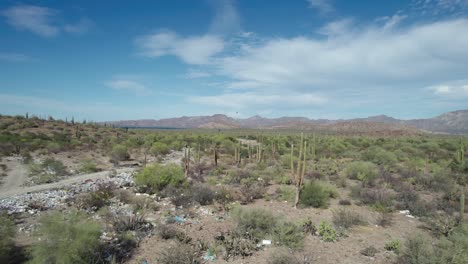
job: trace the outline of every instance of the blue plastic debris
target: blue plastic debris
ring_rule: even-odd
[[[186,220],[183,218],[179,216],[175,216],[174,219],[177,223],[181,224],[185,222]]]

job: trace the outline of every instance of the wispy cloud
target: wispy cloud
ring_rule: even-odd
[[[79,33],[81,34],[87,31],[92,24],[91,20],[84,18],[75,24],[67,24],[63,25],[59,23],[59,17],[60,11],[46,7],[30,5],[16,5],[1,12],[1,15],[5,16],[9,24],[18,30],[29,31],[43,37],[55,37],[63,31],[69,33]]]
[[[235,6],[235,0],[212,0],[211,3],[215,10],[215,15],[211,23],[210,32],[216,34],[225,34],[238,32],[241,28],[240,23],[240,17]]]
[[[460,80],[458,81],[454,81],[436,85],[427,87],[427,89],[433,92],[436,96],[444,97],[448,97],[459,98],[457,99],[468,97],[468,80]]]
[[[53,25],[53,19],[58,14],[56,10],[44,7],[29,5],[20,5],[9,8],[1,13],[7,18],[7,22],[19,30],[26,30],[45,37],[50,37],[54,36],[58,34],[60,30],[57,26]]]
[[[32,58],[26,55],[18,53],[0,53],[0,61],[13,62],[24,62],[31,61],[32,59]]]
[[[115,79],[105,82],[105,85],[110,88],[115,90],[124,91],[130,92],[139,95],[144,95],[148,94],[152,91],[151,90],[143,84],[139,83],[139,82],[134,80],[126,79],[115,78]]]
[[[310,7],[317,10],[322,14],[326,14],[330,13],[334,11],[334,7],[331,1],[332,0],[307,0],[307,3],[308,1]]]
[[[212,63],[212,57],[224,50],[224,42],[222,38],[214,35],[207,35],[183,37],[171,31],[164,31],[166,32],[161,32],[138,37],[136,40],[136,44],[140,50],[141,55],[148,57],[159,57],[167,55],[172,55],[176,56],[186,63],[198,65],[208,64]]]

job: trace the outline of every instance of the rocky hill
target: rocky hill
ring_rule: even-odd
[[[366,133],[371,133],[379,131],[379,133],[387,131],[393,134],[412,134],[419,130],[437,133],[460,134],[468,134],[468,110],[460,110],[442,114],[432,118],[424,119],[402,120],[384,115],[373,116],[365,118],[361,118],[345,120],[311,119],[303,117],[291,117],[269,118],[262,117],[257,115],[246,119],[236,119],[220,114],[209,116],[186,116],[174,118],[155,120],[148,119],[144,120],[127,120],[123,121],[107,122],[121,127],[160,127],[183,128],[200,128],[223,129],[248,128],[277,129],[307,129],[328,130],[337,132],[344,131],[350,131]]]

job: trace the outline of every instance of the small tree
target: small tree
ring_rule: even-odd
[[[89,219],[83,213],[73,212],[65,215],[58,212],[54,212],[44,216],[40,220],[40,225],[36,235],[41,240],[33,246],[31,254],[32,255],[31,264],[56,263],[95,263],[99,256],[101,228],[97,223]]]
[[[136,184],[146,188],[146,191],[152,193],[159,191],[170,185],[176,187],[182,185],[185,181],[184,173],[181,167],[175,164],[163,165],[156,164],[151,166],[148,166],[142,171],[135,176],[135,180]]]
[[[126,146],[122,145],[114,145],[111,152],[111,159],[115,162],[117,162],[129,159],[130,157],[129,153],[128,155],[128,150]]]

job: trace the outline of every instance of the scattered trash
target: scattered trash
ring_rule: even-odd
[[[409,210],[403,210],[399,211],[399,213],[405,215],[407,217],[411,218],[415,218],[415,216],[411,215]]]
[[[48,190],[40,192],[28,193],[2,199],[0,199],[0,210],[4,210],[9,214],[23,213],[26,212],[33,215],[42,210],[46,210],[54,208],[58,208],[66,205],[66,201],[76,196],[77,194],[90,192],[96,190],[99,185],[111,183],[119,187],[130,186],[134,185],[132,174],[127,172],[120,172],[116,177],[112,178],[92,180],[88,179],[80,183],[75,183],[60,189]]]
[[[179,216],[175,216],[174,218],[175,222],[180,223],[178,224],[182,224],[187,220]]]

